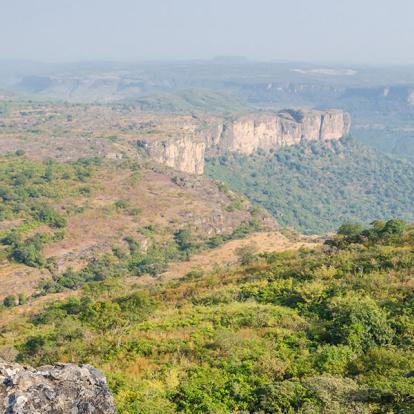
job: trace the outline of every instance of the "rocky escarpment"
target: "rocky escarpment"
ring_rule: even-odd
[[[144,140],[140,142],[153,160],[187,173],[202,174],[204,170],[204,160],[206,156],[222,154],[229,152],[237,152],[249,155],[259,149],[268,151],[277,149],[285,146],[297,144],[304,140],[324,141],[342,139],[350,130],[350,118],[349,114],[340,110],[319,111],[315,110],[284,110],[277,112],[269,112],[251,113],[230,119],[218,118],[200,120],[198,128],[193,128],[190,134],[149,140]]]
[[[97,156],[112,159],[135,158],[145,151],[150,159],[179,171],[198,175],[204,172],[204,158],[232,152],[250,154],[259,149],[274,151],[283,146],[296,144],[303,140],[333,140],[342,138],[350,129],[350,116],[341,110],[284,110],[277,112],[265,111],[246,113],[236,116],[228,117],[212,113],[163,113],[143,112],[137,109],[123,106],[89,105],[85,111],[77,106],[63,106],[46,104],[36,110],[29,104],[11,112],[0,121],[5,133],[5,139],[0,140],[0,154],[6,154],[21,149],[29,157],[37,160],[54,159],[65,162],[87,157]],[[47,132],[56,128],[64,128],[66,132],[61,136],[55,137]]]
[[[350,118],[348,114],[340,110],[320,111],[304,111],[284,110],[276,114],[270,113],[261,113],[245,115],[224,124],[223,132],[218,146],[219,152],[239,152],[245,154],[250,154],[259,149],[267,150],[276,149],[284,146],[297,144],[304,140],[330,140],[339,139],[348,133],[350,125]]]
[[[52,366],[44,366],[37,369],[22,366],[17,364],[5,363],[0,363],[0,412],[11,414],[44,414],[48,413],[59,414],[110,414],[116,412],[115,406],[104,376],[90,365],[59,364]]]
[[[162,140],[158,141],[156,140],[149,144],[143,143],[150,157],[155,161],[183,172],[194,174],[202,174],[204,169],[204,160],[206,148],[206,143],[199,137],[190,136],[177,139]]]

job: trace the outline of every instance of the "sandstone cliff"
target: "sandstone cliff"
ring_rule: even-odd
[[[350,124],[350,118],[348,114],[338,110],[322,111],[301,111],[285,110],[276,114],[272,113],[258,113],[245,115],[224,124],[224,130],[219,145],[220,152],[238,152],[246,154],[250,154],[259,149],[267,150],[280,148],[284,146],[297,144],[304,140],[324,140],[339,139],[346,135],[349,130]]]
[[[198,137],[191,136],[187,137],[181,137],[177,139],[170,139],[158,141],[156,140],[150,143],[144,144],[149,156],[155,161],[183,172],[194,174],[202,174],[204,167],[204,160],[206,147],[206,143]]]
[[[319,111],[315,110],[285,110],[278,112],[267,112],[251,113],[230,119],[219,118],[205,119],[199,119],[199,126],[191,128],[191,133],[165,138],[159,138],[141,141],[141,145],[145,148],[151,159],[181,171],[196,174],[202,174],[204,169],[204,160],[206,155],[214,155],[235,152],[250,154],[259,149],[267,151],[276,150],[284,146],[299,144],[302,140],[339,140],[349,132],[350,126],[350,117],[348,113],[338,110]]]
[[[212,113],[167,113],[143,112],[135,108],[113,107],[105,105],[90,105],[85,110],[77,106],[60,106],[54,103],[35,110],[29,105],[13,111],[0,124],[4,126],[14,126],[6,129],[4,139],[0,140],[0,154],[14,152],[17,148],[25,151],[28,157],[38,160],[53,159],[64,162],[97,156],[116,160],[137,157],[137,147],[146,152],[150,159],[179,171],[198,175],[204,173],[204,158],[231,152],[250,154],[259,149],[267,151],[277,151],[280,147],[296,144],[303,140],[328,140],[339,139],[348,133],[350,126],[350,116],[341,110],[284,110],[277,112],[253,112],[231,117],[227,117]],[[65,128],[65,134],[55,136],[44,132],[59,128]],[[38,125],[42,126],[40,132],[36,129]]]
[[[109,414],[116,412],[115,406],[104,376],[98,371],[89,365],[59,364],[52,366],[46,366],[35,369],[16,364],[0,363],[0,412],[12,414],[44,414],[49,413],[57,414],[80,413]]]

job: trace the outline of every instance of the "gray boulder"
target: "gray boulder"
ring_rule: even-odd
[[[59,414],[106,414],[116,413],[114,402],[103,374],[90,365],[58,364],[51,366],[43,366],[36,369],[12,363],[5,363],[0,361],[0,413],[15,414],[44,414],[48,413]]]

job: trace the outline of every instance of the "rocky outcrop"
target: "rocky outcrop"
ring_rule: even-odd
[[[115,406],[104,376],[96,369],[88,365],[60,364],[52,366],[44,366],[37,369],[26,367],[20,365],[0,362],[0,412],[11,414],[44,414],[48,413],[59,414],[110,414],[116,412]]]
[[[337,110],[325,111],[302,111],[287,110],[277,113],[262,113],[245,115],[226,123],[219,145],[219,152],[239,152],[245,154],[250,154],[259,149],[267,150],[276,149],[285,146],[298,144],[303,140],[320,140],[324,141],[342,138],[349,131],[350,123],[350,118],[348,114],[342,111]]]
[[[199,137],[190,136],[188,137],[182,137],[178,139],[172,139],[158,140],[143,144],[149,156],[155,161],[163,164],[183,172],[195,174],[202,174],[204,169],[204,160],[206,147],[206,143]]]
[[[338,110],[317,111],[313,110],[285,110],[277,112],[260,112],[247,114],[231,119],[215,118],[208,120],[200,120],[199,128],[193,129],[189,135],[144,141],[142,143],[151,159],[184,172],[195,174],[202,174],[204,170],[204,160],[206,155],[212,156],[229,152],[237,152],[249,155],[259,149],[267,151],[276,150],[284,146],[299,144],[302,140],[316,141],[339,140],[349,132],[350,126],[350,117],[348,113]]]

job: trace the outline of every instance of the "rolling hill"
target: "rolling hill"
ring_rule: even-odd
[[[220,92],[204,89],[186,89],[173,92],[168,92],[155,94],[133,99],[125,100],[125,104],[130,104],[138,108],[143,111],[156,112],[178,113],[201,112],[224,113],[236,113],[249,111],[253,108],[237,97],[227,93]]]

